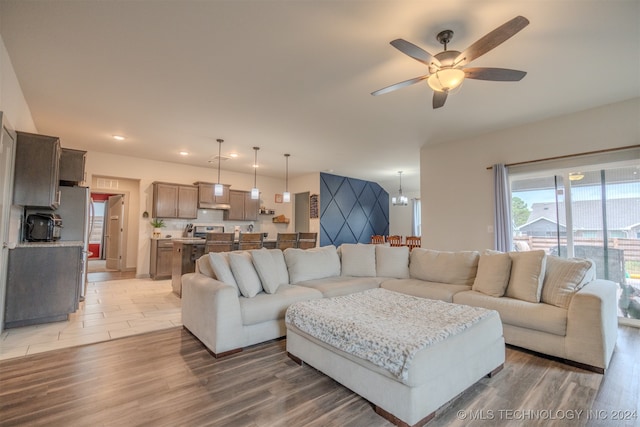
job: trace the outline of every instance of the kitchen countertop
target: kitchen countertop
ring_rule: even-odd
[[[23,248],[44,247],[68,247],[79,246],[83,247],[85,244],[81,241],[55,241],[53,242],[21,242],[16,245],[16,248]]]

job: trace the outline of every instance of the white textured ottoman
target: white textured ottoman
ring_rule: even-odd
[[[374,404],[377,413],[398,425],[422,425],[432,419],[437,409],[486,375],[493,375],[502,368],[506,356],[500,318],[495,311],[420,298],[381,289],[375,289],[345,296],[293,303],[286,313],[287,339],[287,353],[299,364],[305,362],[349,388]]]

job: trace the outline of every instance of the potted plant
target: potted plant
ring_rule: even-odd
[[[161,229],[166,226],[165,225],[164,221],[161,219],[153,219],[150,223],[153,228],[153,238],[157,238],[161,237]]]

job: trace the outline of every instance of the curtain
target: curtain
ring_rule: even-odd
[[[503,164],[493,164],[494,186],[494,248],[499,251],[506,252],[512,250],[512,233],[510,205],[511,197],[508,180],[508,172],[507,167]]]
[[[421,236],[421,199],[412,199],[413,203],[412,226],[412,236]]]

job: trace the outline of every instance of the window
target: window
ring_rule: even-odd
[[[582,166],[572,168],[521,172],[510,170],[514,248],[535,250],[542,249],[552,256],[589,258],[596,263],[596,277],[611,280],[618,284],[619,316],[640,320],[640,242],[638,229],[640,225],[640,162],[632,161]]]

